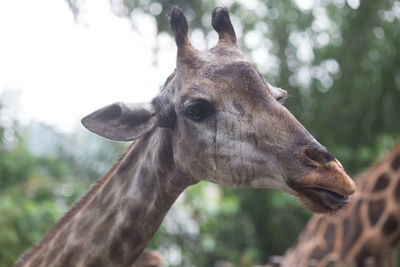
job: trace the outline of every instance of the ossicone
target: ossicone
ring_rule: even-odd
[[[174,35],[176,44],[178,48],[178,57],[185,57],[190,56],[187,54],[191,54],[193,49],[190,43],[188,35],[188,23],[182,9],[177,6],[173,6],[168,14],[168,18],[171,29]]]
[[[235,32],[229,16],[229,13],[226,7],[218,7],[213,10],[212,17],[212,25],[213,27],[217,32],[219,36],[219,40],[218,44],[225,43],[232,45],[236,45],[237,41]]]
[[[177,6],[173,6],[168,14],[168,17],[169,23],[175,37],[175,40],[178,47],[184,45],[188,42],[188,24],[185,16],[182,10],[182,9]]]

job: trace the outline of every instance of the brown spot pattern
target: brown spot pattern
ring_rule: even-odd
[[[110,207],[114,202],[114,197],[115,197],[113,193],[110,193],[107,198],[101,199],[101,203],[100,207],[104,212],[104,210],[108,210]]]
[[[330,251],[333,247],[334,240],[336,231],[335,225],[331,223],[330,223],[327,228],[325,234],[325,240],[327,244],[327,250]]]
[[[397,221],[395,217],[391,214],[386,220],[383,226],[382,231],[385,235],[389,235],[393,233],[398,227],[399,226]]]
[[[68,236],[69,232],[69,228],[66,229],[62,232],[60,234],[55,241],[55,244],[64,244],[59,246],[60,251],[65,246]]]
[[[385,173],[384,173],[380,175],[376,182],[372,191],[373,192],[377,192],[385,189],[388,185],[390,180],[389,181],[389,176]]]
[[[100,224],[97,228],[93,235],[93,240],[92,238],[93,243],[97,245],[106,241],[108,237],[110,232],[111,232],[112,228],[117,217],[117,213],[118,212],[114,211],[105,218]]]
[[[340,252],[341,258],[344,258],[350,249],[360,236],[363,229],[362,224],[360,218],[360,213],[361,201],[358,201],[355,206],[353,212],[352,212],[350,217],[346,218],[343,222],[343,237],[344,243]]]
[[[393,170],[397,171],[399,169],[400,165],[400,154],[398,154],[393,160],[391,163],[391,166]]]
[[[139,172],[141,179],[139,179],[140,183],[139,185],[139,189],[142,195],[145,199],[150,200],[153,196],[156,189],[156,187],[152,179],[146,179],[147,176],[149,176],[149,169],[145,167],[142,167]]]
[[[334,239],[336,230],[335,226],[331,223],[327,226],[327,228],[325,232],[324,239],[326,243],[325,249],[323,249],[319,246],[315,247],[311,253],[310,257],[314,259],[320,259],[324,257],[326,255],[332,250],[334,243]]]
[[[71,266],[75,266],[79,260],[80,254],[83,250],[82,247],[78,246],[73,246],[75,247],[68,248],[68,252],[61,257],[58,261],[61,265],[62,266],[68,267]]]
[[[75,232],[75,237],[78,239],[82,238],[90,229],[91,223],[91,221],[88,215],[87,215],[81,219],[78,223],[74,232]]]
[[[140,252],[143,247],[141,234],[133,227],[129,226],[125,226],[118,230],[118,232],[111,243],[109,253],[110,258],[113,263],[118,264],[125,264],[130,263],[138,256]]]
[[[372,226],[373,226],[377,223],[383,212],[385,203],[383,199],[378,199],[380,200],[370,201],[370,202],[368,206],[368,214],[369,220]]]
[[[391,248],[392,247],[398,246],[397,245],[400,241],[400,233],[397,234],[397,235],[390,244]]]
[[[121,234],[124,238],[124,240],[130,247],[130,249],[132,249],[137,246],[141,244],[142,239],[141,235],[135,228],[128,226],[121,229]]]
[[[322,249],[319,245],[315,247],[312,251],[310,255],[310,258],[313,259],[320,259],[323,255],[323,251]]]
[[[117,171],[118,174],[122,174],[128,170],[138,159],[140,155],[139,151],[144,151],[145,148],[147,144],[147,142],[146,142],[140,141],[142,142],[138,142],[135,146],[135,149],[130,152],[123,161]]]
[[[111,261],[116,264],[120,264],[123,263],[123,254],[122,239],[115,239],[110,243],[109,256]]]
[[[85,266],[90,267],[94,267],[105,266],[105,264],[103,264],[102,259],[97,257],[93,258],[92,258],[88,260],[88,261],[84,263]]]
[[[56,240],[52,242],[52,246],[53,248],[51,252],[49,252],[49,254],[46,259],[45,266],[49,266],[54,263],[54,261],[60,254],[66,245],[66,240],[68,236],[68,231],[63,231],[57,238]]]
[[[369,242],[365,242],[367,243],[363,245],[356,257],[357,265],[358,266],[365,266],[365,260],[370,254],[369,250],[366,244]],[[375,263],[374,265],[371,266],[375,266]]]
[[[400,200],[400,179],[397,180],[399,180],[395,188],[394,193],[395,200],[398,201]]]
[[[59,257],[58,251],[54,252],[50,252],[49,255],[47,255],[45,263],[45,266],[52,266],[50,265],[54,264],[54,260],[55,260],[58,255]]]
[[[38,255],[34,260],[32,263],[32,266],[39,266],[43,263],[44,259],[44,255]]]

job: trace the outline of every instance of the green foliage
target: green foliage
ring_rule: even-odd
[[[9,187],[16,184],[21,183],[28,175],[31,172],[35,162],[32,156],[26,150],[24,146],[18,145],[10,150],[6,150],[0,147],[0,178],[1,176],[0,185],[0,193],[5,190]]]
[[[14,188],[8,191],[4,194],[0,196],[0,214],[4,214],[0,218],[0,245],[3,249],[0,250],[0,266],[12,266],[15,261],[22,252],[27,249],[40,239],[49,228],[66,210],[65,206],[62,208],[54,202],[53,196],[49,197],[47,192],[51,192],[51,189],[42,187],[38,188],[25,190],[28,187],[35,187],[34,183],[42,184],[42,182],[32,178],[31,184],[23,188]]]
[[[100,177],[110,166],[113,161],[125,146],[96,139],[89,141],[87,136],[71,137],[60,135],[50,127],[42,125],[30,125],[36,131],[30,131],[29,127],[23,131],[16,122],[12,122],[10,127],[5,128],[0,123],[0,215],[0,248],[0,266],[11,266],[23,252],[34,245],[49,229],[87,189],[92,181]],[[42,135],[50,133],[53,139],[58,141],[52,144],[46,152],[34,153],[29,148],[29,139],[33,137],[34,142],[39,141],[41,146],[46,147],[49,141]],[[84,153],[77,153],[82,141],[92,148],[90,157]],[[36,133],[41,138],[35,140]]]

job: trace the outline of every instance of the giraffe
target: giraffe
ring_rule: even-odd
[[[157,267],[163,264],[165,262],[164,261],[161,256],[157,251],[148,249],[145,249],[131,267]]]
[[[301,233],[296,244],[285,253],[281,266],[307,266],[312,262],[316,262],[319,267],[326,266],[330,260],[345,262],[355,259],[358,266],[363,266],[367,257],[373,257],[380,266],[384,266],[381,262],[385,249],[396,247],[400,240],[400,143],[398,143],[392,151],[386,155],[383,159],[360,174],[356,180],[357,189],[350,202],[337,216],[322,216],[314,215]]]
[[[281,89],[270,87],[254,66],[247,62],[239,48],[234,30],[226,8],[215,8],[212,14],[212,25],[220,37],[215,47],[205,52],[198,51],[190,43],[188,36],[188,24],[183,12],[179,7],[173,6],[169,14],[169,23],[175,38],[177,49],[176,69],[167,79],[162,90],[150,103],[136,104],[115,103],[97,110],[82,119],[83,125],[92,132],[109,139],[121,141],[133,142],[118,162],[61,218],[44,238],[17,261],[16,266],[131,266],[144,249],[172,205],[185,188],[202,180],[235,188],[274,188],[297,196],[305,207],[315,212],[328,212],[342,208],[348,202],[348,198],[355,190],[355,185],[342,166],[294,117],[282,104],[286,93]]]

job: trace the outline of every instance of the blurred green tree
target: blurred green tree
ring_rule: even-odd
[[[395,0],[369,1],[322,0],[314,2],[315,6],[307,6],[306,1],[272,0],[266,1],[253,1],[229,2],[229,10],[238,34],[240,45],[248,57],[271,83],[287,89],[291,96],[285,104],[314,136],[330,149],[351,174],[356,174],[393,146],[400,133],[400,2]],[[212,266],[217,260],[228,260],[242,266],[265,263],[270,255],[282,253],[293,241],[309,215],[293,197],[279,192],[263,190],[240,190],[224,189],[203,183],[189,189],[173,209],[150,244],[161,251],[172,265],[191,266]],[[82,156],[75,150],[65,150],[65,143],[56,154],[38,157],[29,153],[21,142],[11,148],[6,141],[10,135],[9,128],[0,128],[0,212],[11,215],[0,220],[1,233],[0,246],[17,247],[8,254],[0,254],[0,262],[10,263],[20,251],[29,246],[72,201],[95,178],[100,176],[122,148],[114,143],[101,143],[108,150],[94,149],[90,155]],[[146,14],[155,18],[158,32],[169,32],[166,14],[172,4],[179,4],[184,10],[191,26],[191,33],[203,36],[206,48],[212,45],[205,41],[214,35],[210,25],[212,9],[221,2],[213,0],[203,1],[176,1],[125,0],[110,2],[112,10],[118,15],[134,17],[139,14]],[[78,13],[80,0],[67,0],[72,10]],[[84,143],[96,148],[100,141]],[[56,200],[65,204],[57,205],[48,199]],[[20,236],[30,232],[33,238]],[[20,213],[13,207],[24,207]],[[60,183],[53,188],[50,181]],[[33,226],[33,221],[42,224]],[[217,197],[212,203],[208,200]],[[89,177],[86,182],[82,177]],[[38,171],[38,163],[42,170]]]
[[[24,129],[16,121],[9,119],[6,124],[1,120],[5,109],[0,105],[0,215],[0,248],[0,267],[11,266],[21,254],[39,240],[49,229],[67,210],[78,197],[84,193],[92,182],[103,174],[122,151],[125,145],[108,142],[99,138],[88,137],[90,135],[66,136],[58,133],[50,127],[40,124],[31,124]],[[38,147],[49,147],[44,151],[32,153],[33,144],[29,142],[39,142]],[[87,150],[82,151],[77,149],[86,143]]]

